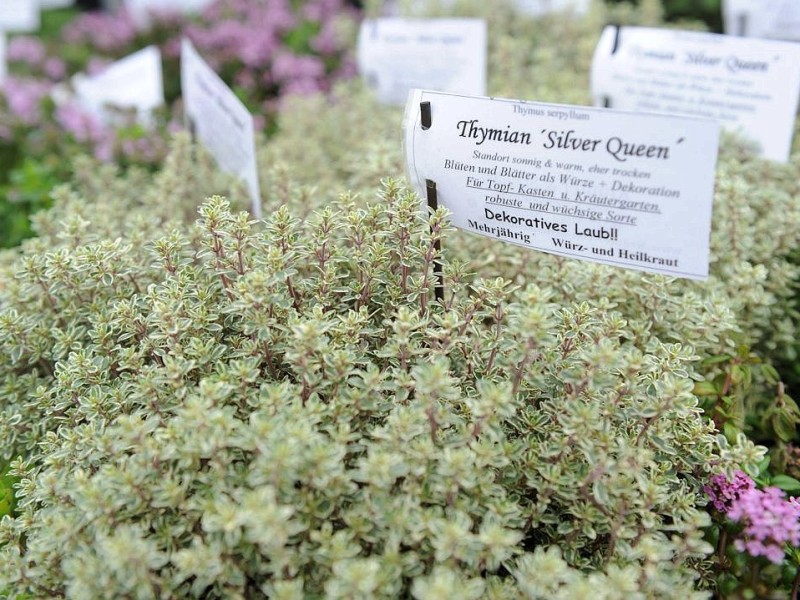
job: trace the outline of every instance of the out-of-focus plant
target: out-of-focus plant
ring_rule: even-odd
[[[0,88],[0,150],[4,159],[0,164],[0,213],[5,217],[0,235],[0,246],[14,246],[31,231],[26,216],[47,203],[53,180],[64,180],[67,176],[65,156],[87,150],[102,160],[114,160],[123,165],[157,166],[164,158],[167,134],[181,127],[179,52],[181,38],[186,35],[256,116],[257,125],[269,132],[274,129],[274,117],[284,99],[293,95],[326,92],[336,79],[354,75],[352,51],[358,12],[342,0],[319,0],[297,3],[286,0],[219,0],[195,17],[156,12],[148,28],[139,30],[126,12],[82,14],[55,33],[48,24],[49,36],[13,36],[8,45],[10,75]],[[95,73],[111,62],[153,43],[162,49],[167,106],[156,114],[150,127],[144,127],[131,119],[120,119],[110,126],[72,100],[64,100],[64,90],[56,92],[59,102],[53,102],[53,92],[65,86],[70,75],[79,72]]]

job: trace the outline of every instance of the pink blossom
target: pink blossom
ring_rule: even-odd
[[[744,490],[733,503],[727,514],[730,519],[743,524],[742,539],[737,539],[734,544],[738,550],[747,552],[752,556],[763,556],[775,564],[780,564],[784,556],[784,549],[787,544],[794,546],[800,545],[800,505],[794,499],[786,500],[782,491],[774,487],[768,487],[763,490],[753,488]]]
[[[8,44],[7,53],[7,59],[12,62],[19,62],[34,66],[40,65],[44,60],[46,56],[46,50],[42,42],[32,36],[18,36],[11,39]]]
[[[324,23],[320,31],[311,41],[311,45],[312,49],[321,54],[326,56],[333,55],[341,50],[342,45],[338,31],[337,25],[334,20],[330,20]]]
[[[325,74],[325,67],[323,62],[319,58],[311,56],[301,56],[288,52],[281,52],[275,59],[272,68],[272,74],[277,81],[311,80],[323,77]]]
[[[100,121],[93,115],[82,108],[77,104],[73,102],[67,102],[62,104],[56,109],[55,116],[56,120],[63,129],[69,133],[79,142],[97,142],[103,139],[107,135],[104,127]]]
[[[45,60],[43,67],[44,72],[46,76],[55,81],[62,80],[66,74],[66,66],[63,60],[57,57],[50,57]]]
[[[86,69],[86,73],[91,76],[96,75],[100,73],[106,69],[112,62],[108,59],[97,57],[96,56],[91,58],[87,64]]]
[[[729,482],[727,478],[724,474],[719,474],[711,477],[709,484],[704,487],[704,491],[709,497],[715,509],[720,512],[727,513],[733,504],[740,496],[743,492],[754,488],[755,484],[750,477],[740,470],[734,472],[733,479]]]
[[[100,50],[106,52],[118,51],[130,45],[136,39],[137,31],[134,21],[127,12],[122,11],[118,13],[92,12],[82,14],[73,21],[66,25],[63,32],[63,39],[69,43],[88,43]]]
[[[305,79],[295,79],[287,83],[282,90],[285,97],[288,97],[294,95],[306,96],[315,94],[324,91],[320,82],[314,79],[307,78]]]
[[[26,78],[8,77],[0,87],[7,103],[9,109],[12,114],[25,124],[30,125],[36,124],[41,117],[41,103],[43,98],[48,95],[53,86],[49,82]]]

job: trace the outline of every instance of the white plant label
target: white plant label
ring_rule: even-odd
[[[588,10],[591,0],[511,0],[512,5],[521,13],[536,16],[540,16],[556,12],[573,12],[580,15],[585,14]],[[429,7],[430,2],[426,0],[405,0],[402,4],[413,12],[424,11]],[[384,14],[395,15],[400,13],[397,0],[387,0],[384,4]],[[444,8],[453,8],[457,0],[439,0],[439,4]]]
[[[592,68],[592,92],[595,104],[616,109],[702,116],[719,120],[727,130],[741,133],[758,144],[762,157],[781,162],[788,161],[800,87],[800,44],[695,32],[632,27],[617,28],[609,25],[604,31],[595,50]]]
[[[39,0],[40,6],[43,10],[47,9],[62,8],[70,7],[75,4],[75,0]]]
[[[428,181],[435,183],[438,202],[452,212],[452,224],[464,230],[554,254],[677,277],[704,279],[708,276],[708,257],[714,182],[720,124],[710,119],[636,113],[505,99],[481,98],[417,90],[409,95],[405,121],[405,146],[409,178],[424,198]]]
[[[4,32],[0,29],[0,84],[2,84],[6,77],[7,73],[7,67],[6,44],[6,37]]]
[[[514,0],[514,4],[520,12],[534,16],[541,16],[552,13],[559,12],[573,12],[579,15],[585,14],[588,10],[590,4],[590,0]]]
[[[29,32],[38,31],[41,23],[40,18],[40,8],[38,0],[0,0],[0,30],[11,32]]]
[[[358,43],[358,59],[359,69],[382,103],[403,105],[410,90],[416,88],[427,88],[460,93],[482,95],[486,93],[487,35],[486,22],[480,19],[369,19],[362,22]]]
[[[257,218],[261,218],[261,201],[256,162],[254,125],[252,115],[234,93],[200,56],[189,40],[183,39],[181,54],[181,82],[186,115],[195,136],[213,156],[221,169],[236,176],[245,183],[252,201],[252,214]]]
[[[201,11],[213,2],[213,0],[124,0],[124,5],[137,27],[142,28],[148,28],[152,20],[151,16],[152,14],[168,12],[183,14],[189,14],[196,13]]]
[[[796,0],[723,0],[722,10],[725,32],[732,35],[751,37],[768,38],[800,41],[800,3]]]
[[[89,76],[78,74],[72,78],[72,84],[77,98],[82,105],[99,116],[107,123],[112,123],[115,119],[113,108],[136,109],[138,121],[147,122],[152,110],[164,104],[163,81],[160,50],[155,46],[149,46],[110,65],[97,75]]]

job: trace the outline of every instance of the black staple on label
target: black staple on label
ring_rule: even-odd
[[[747,33],[748,17],[747,13],[742,12],[738,16],[738,30],[737,35],[742,37],[746,37]]]
[[[436,182],[426,178],[426,192],[428,205],[432,210],[436,210],[438,207],[438,202],[437,187]]]
[[[432,124],[431,105],[430,101],[424,101],[420,102],[421,126],[423,130],[429,130]]]
[[[621,27],[618,25],[613,25],[615,28],[615,34],[611,51],[611,55],[613,55],[618,51],[620,43],[621,31]]]
[[[436,283],[434,287],[434,293],[437,301],[444,301],[444,284],[442,266],[441,260],[436,259],[433,266],[436,279]],[[436,182],[426,178],[426,191],[428,207],[433,211],[437,210],[438,206],[438,198]],[[437,255],[441,254],[441,244],[440,240],[435,240],[434,245]]]
[[[609,96],[604,96],[603,99],[603,107],[606,108],[611,108],[611,100]]]

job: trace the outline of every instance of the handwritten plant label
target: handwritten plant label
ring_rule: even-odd
[[[429,88],[453,92],[482,95],[486,93],[487,33],[485,21],[478,19],[366,19],[361,25],[358,44],[358,62],[360,71],[382,103],[404,105],[411,88]]]
[[[800,3],[796,0],[723,0],[722,9],[725,32],[729,34],[748,37],[769,38],[788,40],[800,40]]]
[[[163,0],[124,0],[125,9],[129,14],[134,22],[140,29],[149,27],[152,20],[152,15],[160,13],[165,13],[190,14],[199,12],[211,4],[213,0],[172,0],[168,3]]]
[[[417,90],[409,95],[405,123],[405,148],[410,181],[424,196],[428,179],[436,184],[438,201],[452,212],[452,224],[467,231],[559,255],[679,277],[705,279],[708,273],[708,252],[715,169],[719,136],[719,123],[708,119],[635,113],[505,99],[481,98]],[[423,128],[424,102],[430,103],[430,127]]]
[[[30,32],[37,31],[40,27],[40,8],[38,0],[0,0],[0,30],[11,32]]]
[[[72,86],[80,103],[108,123],[116,122],[118,115],[114,109],[135,110],[139,121],[146,124],[150,119],[152,110],[164,104],[163,81],[160,50],[155,46],[150,46],[111,64],[97,75],[89,76],[80,73],[72,78]]]
[[[234,93],[200,56],[189,40],[183,38],[181,56],[181,81],[186,115],[193,133],[215,159],[221,169],[238,177],[247,187],[252,203],[252,214],[257,218],[261,218],[261,200],[256,162],[254,125],[252,116],[244,105]]]
[[[788,161],[800,87],[800,45],[787,42],[741,38],[707,33],[632,27],[618,28],[611,26],[605,29],[596,48],[592,68],[592,91],[596,105],[606,105],[616,109],[695,115],[719,120],[727,130],[739,132],[759,145],[762,157],[781,162]]]

